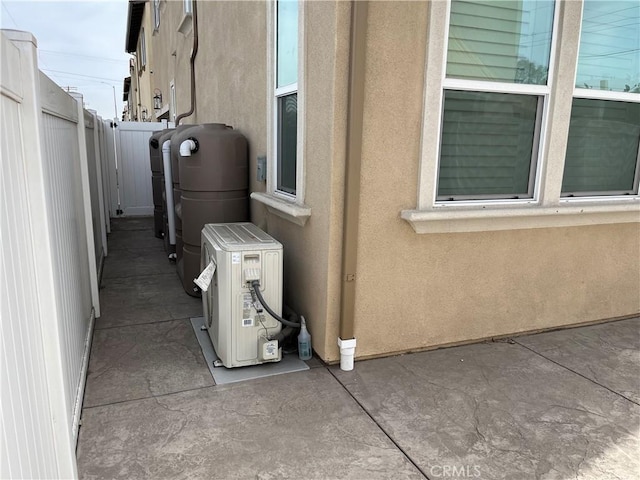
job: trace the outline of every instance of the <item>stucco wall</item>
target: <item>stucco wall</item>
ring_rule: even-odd
[[[177,32],[177,27],[182,15],[182,2],[169,1],[160,3],[160,25],[158,30],[153,33],[148,41],[151,45],[153,50],[153,56],[150,60],[150,68],[153,72],[151,79],[151,93],[158,89],[162,95],[162,101],[163,107],[169,105],[170,99],[170,81],[173,80],[176,68],[177,56],[171,54],[176,50],[178,38],[184,43],[184,35]],[[151,3],[147,6],[150,14],[153,7]],[[154,119],[162,110],[158,111],[154,110]],[[191,39],[186,39],[189,44]],[[152,102],[151,98],[148,102]]]
[[[362,173],[355,322],[358,358],[494,336],[629,315],[640,311],[640,248],[638,224],[630,224],[492,232],[418,235],[399,216],[400,210],[415,208],[419,165],[427,15],[427,3],[370,2],[369,8]]]

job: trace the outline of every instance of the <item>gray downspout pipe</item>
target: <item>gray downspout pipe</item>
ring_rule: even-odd
[[[182,119],[193,114],[195,110],[196,98],[195,62],[198,51],[198,36],[197,1],[193,0],[192,2],[193,40],[193,44],[190,59],[191,87],[191,99],[190,110],[177,116],[175,120],[175,127],[178,127]]]

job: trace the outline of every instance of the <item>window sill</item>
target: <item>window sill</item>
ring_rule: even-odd
[[[265,205],[270,213],[300,226],[304,226],[311,215],[311,209],[304,205],[298,205],[270,194],[259,192],[251,192],[251,198]]]
[[[192,30],[193,22],[192,18],[192,14],[191,13],[185,14],[187,13],[183,14],[182,18],[178,27],[178,31],[183,34],[186,35]]]
[[[555,207],[541,207],[537,206],[521,207],[487,208],[463,209],[405,210],[401,211],[401,218],[410,223],[417,234],[435,233],[476,232],[558,227],[565,227],[640,222],[640,199],[634,198],[629,201],[605,204],[601,200],[598,204],[586,202],[579,204],[571,204],[567,202]]]

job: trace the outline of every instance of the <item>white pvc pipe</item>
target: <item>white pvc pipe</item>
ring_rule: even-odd
[[[171,165],[170,148],[171,142],[170,140],[166,140],[162,146],[162,151],[164,170],[165,191],[166,197],[167,210],[169,234],[169,241],[170,245],[176,245],[176,239],[175,216],[173,190],[172,174]]]
[[[338,338],[338,345],[340,349],[340,366],[341,370],[345,371],[349,371],[353,370],[354,366],[354,362],[356,343],[356,338],[345,340],[340,339],[342,338]]]
[[[188,139],[183,141],[180,145],[179,150],[180,155],[184,157],[191,156],[192,151],[196,150],[196,145],[195,141],[191,139]]]

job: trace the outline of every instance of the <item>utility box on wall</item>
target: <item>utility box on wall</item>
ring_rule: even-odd
[[[266,302],[276,314],[282,315],[282,289],[283,249],[280,243],[251,223],[233,223],[229,224],[206,224],[202,231],[201,267],[204,271],[211,263],[210,268],[215,269],[208,290],[202,294],[205,323],[215,351],[226,368],[281,361],[283,351],[277,343],[268,339],[281,331],[281,324],[261,307],[251,291],[251,282],[258,281],[260,292]]]

